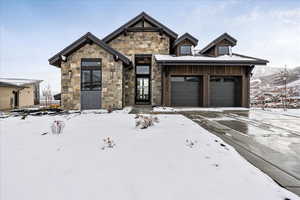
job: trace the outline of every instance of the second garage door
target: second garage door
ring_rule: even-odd
[[[174,106],[187,106],[192,107],[199,106],[200,104],[200,92],[201,78],[199,77],[190,77],[192,76],[186,77],[180,77],[176,76],[171,78],[171,105]]]
[[[240,82],[238,77],[211,77],[210,82],[210,106],[213,107],[231,107],[240,106]]]

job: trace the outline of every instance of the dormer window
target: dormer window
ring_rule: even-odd
[[[228,46],[218,46],[218,55],[229,55],[230,53],[230,47]]]
[[[191,46],[189,45],[184,45],[180,46],[180,55],[191,55]]]

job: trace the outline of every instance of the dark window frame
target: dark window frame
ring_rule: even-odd
[[[80,74],[81,79],[80,83],[81,87],[81,91],[101,91],[102,87],[102,60],[99,58],[82,58],[81,61],[81,67],[80,65],[81,70]],[[92,83],[93,83],[93,78],[94,80],[93,74],[97,71],[101,72],[100,73],[100,81],[99,88],[97,88],[95,89]],[[83,74],[86,70],[87,71],[91,74],[89,74],[90,78],[90,84],[87,88],[86,85],[84,88],[83,84],[84,86],[83,78]],[[100,62],[100,65],[98,66],[82,66],[83,61],[84,62]]]
[[[135,57],[135,65],[134,69],[135,77],[135,104],[151,104],[151,95],[152,93],[151,88],[151,84],[152,66],[152,54],[136,54]],[[149,94],[148,95],[148,99],[146,100],[140,100],[137,95],[138,91],[137,86],[138,83],[137,82],[138,78],[147,78],[148,80],[148,90]],[[149,66],[149,73],[147,74],[137,74],[137,66]],[[138,58],[140,58],[141,57],[149,57],[149,63],[140,63],[138,62]]]

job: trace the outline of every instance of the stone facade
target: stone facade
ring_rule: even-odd
[[[134,54],[169,54],[170,50],[170,40],[168,36],[164,34],[161,35],[157,32],[128,32],[126,35],[122,34],[108,43],[111,47],[131,58],[134,67]],[[152,57],[151,76],[151,105],[159,105],[161,102],[161,70]],[[135,67],[124,70],[125,74],[124,78],[125,86],[125,104],[126,106],[135,104]]]
[[[75,52],[69,55],[66,62],[62,62],[61,67],[61,96],[62,104],[64,109],[80,109],[80,105],[81,69],[81,58],[101,58],[102,79],[102,83],[101,108],[108,108],[110,107],[115,108],[122,108],[123,104],[122,100],[123,88],[123,65],[121,61],[115,61],[113,56],[99,46],[95,44],[86,44]]]

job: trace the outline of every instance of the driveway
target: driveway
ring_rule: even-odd
[[[183,112],[183,114],[211,132],[220,137],[235,148],[243,156],[254,165],[269,175],[281,185],[294,192],[300,195],[300,117],[285,115],[281,113],[273,113],[266,111],[259,110],[239,111],[233,111],[216,112],[210,111]]]

